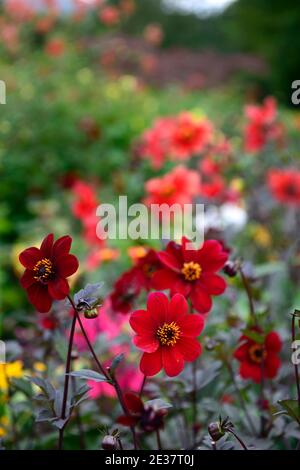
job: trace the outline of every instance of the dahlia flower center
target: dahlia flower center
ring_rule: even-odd
[[[162,195],[167,197],[172,195],[175,191],[175,188],[171,185],[167,185],[166,187],[162,189]]]
[[[52,262],[47,258],[43,258],[42,260],[38,261],[35,265],[33,269],[34,273],[34,277],[37,281],[45,283],[46,282],[50,279],[54,272],[54,270]]]
[[[186,126],[187,127],[183,127],[180,131],[180,135],[181,139],[185,141],[189,141],[193,139],[194,135],[194,129],[190,127]]]
[[[202,270],[200,264],[193,262],[187,262],[186,264],[185,262],[181,271],[186,281],[194,281],[200,278]]]
[[[249,348],[249,353],[250,359],[254,362],[259,364],[265,359],[266,355],[266,351],[263,345],[255,344]]]
[[[180,334],[180,329],[178,325],[174,322],[170,322],[172,323],[164,323],[164,325],[159,327],[156,334],[162,346],[174,346],[179,338]]]

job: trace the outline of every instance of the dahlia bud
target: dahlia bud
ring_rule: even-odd
[[[214,423],[210,423],[208,427],[208,431],[211,437],[215,442],[222,438],[225,434],[225,433],[220,424],[220,422],[212,422]]]
[[[102,441],[102,448],[105,450],[117,450],[118,448],[118,441],[116,437],[112,435],[105,435]]]
[[[230,277],[234,277],[237,275],[238,269],[237,263],[232,261],[227,261],[223,269],[223,271],[226,275]]]
[[[85,310],[84,313],[84,317],[87,319],[94,319],[98,317],[99,313],[98,309],[96,308],[94,308],[90,310]]]

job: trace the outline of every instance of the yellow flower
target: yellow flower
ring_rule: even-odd
[[[9,420],[7,416],[4,416],[0,418],[0,438],[5,436],[7,433],[7,429],[6,429],[9,424]]]
[[[8,386],[8,380],[11,378],[21,378],[23,375],[23,365],[22,361],[19,361],[19,360],[14,362],[5,364],[0,364],[0,389],[2,390],[6,390]]]
[[[40,362],[35,362],[33,365],[35,370],[39,372],[43,372],[46,371],[47,367],[44,363]]]
[[[272,238],[271,234],[267,228],[262,225],[258,225],[253,228],[253,238],[256,243],[260,246],[264,248],[267,248],[271,246],[272,242]]]

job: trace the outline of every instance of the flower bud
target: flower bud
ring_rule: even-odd
[[[231,261],[227,261],[223,269],[223,271],[227,276],[231,277],[235,277],[237,274],[238,268],[237,270],[237,265],[235,262]]]
[[[96,308],[94,308],[90,310],[85,310],[84,313],[84,317],[87,319],[94,319],[98,317],[99,313],[98,309]]]
[[[116,437],[112,435],[105,435],[102,441],[102,448],[105,450],[117,450],[118,448],[118,441]]]
[[[212,422],[214,423],[210,423],[208,427],[208,431],[211,437],[215,442],[222,438],[223,437],[225,433],[222,429],[220,425],[220,422]]]

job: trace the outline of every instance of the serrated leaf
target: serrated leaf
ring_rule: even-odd
[[[76,377],[77,377],[88,380],[92,380],[96,382],[110,382],[105,376],[99,373],[92,370],[86,369],[80,369],[82,370],[71,372],[70,375]]]

